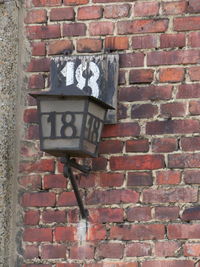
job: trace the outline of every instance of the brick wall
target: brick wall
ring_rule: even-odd
[[[24,24],[28,41],[31,47],[31,58],[25,72],[28,79],[27,94],[30,90],[49,88],[49,61],[52,56],[61,54],[65,50],[72,50],[73,54],[104,52],[106,48],[118,52],[120,56],[118,107],[118,124],[104,126],[99,158],[90,161],[93,169],[89,177],[78,176],[80,190],[89,211],[89,220],[86,241],[80,245],[78,229],[79,212],[70,184],[62,175],[62,166],[57,159],[41,152],[39,148],[37,119],[35,101],[27,95],[27,106],[24,112],[24,125],[25,131],[22,143],[19,182],[20,188],[20,203],[23,208],[23,233],[21,237],[24,261],[23,267],[111,267],[199,267],[200,243],[200,213],[198,184],[200,184],[200,120],[200,82],[200,5],[198,0],[164,1],[74,0],[27,0]]]

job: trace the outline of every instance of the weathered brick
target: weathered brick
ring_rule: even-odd
[[[67,179],[62,175],[54,174],[50,174],[52,175],[45,175],[43,179],[44,181],[44,186],[43,184],[44,189],[57,188],[66,188],[67,184]]]
[[[99,146],[99,153],[102,154],[107,154],[111,153],[111,154],[115,153],[119,153],[122,152],[123,146],[123,142],[119,140],[104,140],[106,141],[101,141],[100,145]]]
[[[124,5],[112,5],[104,6],[104,17],[107,18],[118,18],[127,17],[129,15],[130,5],[126,4],[122,4]]]
[[[50,24],[52,25],[43,25],[27,26],[27,37],[32,40],[37,39],[48,39],[59,38],[61,37],[60,26],[61,25],[55,24],[56,25]]]
[[[178,82],[183,81],[185,73],[183,68],[167,68],[165,69],[160,69],[159,72],[159,81],[162,82]]]
[[[43,89],[45,86],[45,77],[41,74],[36,74],[31,76],[30,75],[28,82],[28,88],[31,89]]]
[[[140,139],[136,140],[130,140],[126,141],[126,152],[147,152],[149,149],[149,143],[148,139]]]
[[[42,245],[41,248],[41,258],[44,259],[63,259],[61,258],[65,259],[66,257],[66,249],[65,245],[54,245],[50,244],[52,245]]]
[[[32,55],[35,56],[45,56],[46,54],[46,46],[45,42],[33,42],[31,43],[32,51]]]
[[[153,261],[147,261],[143,262],[141,267],[164,267],[168,266],[173,267],[194,267],[194,262],[190,260],[163,260],[165,261],[161,260],[155,260]]]
[[[124,50],[128,49],[129,45],[128,41],[128,37],[118,37],[114,36],[116,37],[106,37],[105,40],[105,48],[111,50],[111,51],[114,50]]]
[[[100,158],[94,158],[92,161],[92,170],[95,171],[99,171],[103,170],[105,171],[107,167],[107,163],[108,163],[107,159],[102,157],[98,157]]]
[[[118,106],[117,114],[117,118],[118,120],[127,118],[129,116],[127,114],[128,108],[127,104],[125,104],[119,103]]]
[[[76,209],[71,209],[67,211],[67,216],[69,224],[70,223],[78,223],[79,221],[79,213],[80,213],[79,209],[75,208]]]
[[[62,2],[61,0],[32,0],[33,5],[36,7],[49,7],[56,6],[60,6]]]
[[[188,98],[199,98],[200,96],[200,88],[199,84],[182,84],[184,85],[180,85],[178,88],[177,98],[183,99]]]
[[[200,28],[200,18],[198,17],[183,17],[179,18],[174,18],[174,27],[173,27],[175,31],[184,31],[199,30]]]
[[[156,183],[160,185],[163,184],[167,184],[171,185],[175,184],[179,184],[181,180],[181,172],[179,171],[168,170],[166,171],[160,171],[156,172]]]
[[[152,151],[157,153],[164,152],[172,152],[178,150],[178,144],[176,138],[154,138],[156,139],[152,139]]]
[[[55,236],[55,240],[59,242],[62,241],[62,242],[71,241],[75,241],[77,237],[76,238],[77,231],[76,227],[72,226],[62,226],[60,227],[56,227],[54,232]]]
[[[151,83],[153,81],[154,75],[154,70],[150,69],[138,69],[136,70],[131,70],[129,76],[129,82],[130,84],[143,83]]]
[[[119,100],[122,101],[127,101],[129,102],[147,100],[166,100],[171,98],[172,92],[172,86],[166,85],[168,86],[155,86],[151,85],[153,86],[141,87],[128,87],[120,88],[119,93]]]
[[[94,257],[94,248],[93,246],[85,245],[87,246],[71,247],[70,248],[70,253],[69,258],[74,259],[83,259],[81,260],[89,259],[93,259]]]
[[[76,206],[77,204],[77,202],[74,192],[64,192],[60,194],[58,198],[57,205],[60,206]]]
[[[199,81],[200,79],[200,67],[192,67],[188,69],[188,73],[191,81]]]
[[[193,32],[189,33],[188,38],[188,44],[192,47],[200,47],[200,33],[198,30],[197,32]]]
[[[115,260],[114,264],[112,260],[111,262],[95,263],[86,264],[84,267],[138,267],[138,263],[136,262],[116,262]],[[112,1],[114,0],[110,0]]]
[[[36,193],[24,193],[22,197],[22,206],[27,207],[47,207],[54,206],[55,204],[55,193],[51,192],[40,192]]]
[[[184,182],[187,184],[200,184],[200,171],[196,170],[187,170],[185,171],[184,172]]]
[[[179,203],[196,202],[198,193],[197,190],[189,187],[185,188],[180,188],[176,187],[178,188],[162,189],[147,189],[143,190],[143,202],[146,203],[165,203],[170,202],[174,203],[175,202]]]
[[[94,209],[90,209],[89,212],[89,217],[91,222],[94,223],[102,223],[119,222],[123,222],[124,212],[122,208],[96,208]]]
[[[112,170],[150,170],[162,168],[164,167],[164,157],[161,155],[139,155],[137,156],[125,156],[111,157],[110,162],[110,166]]]
[[[78,186],[80,186],[82,188],[88,188],[95,187],[96,183],[96,174],[98,175],[98,173],[90,173],[92,174],[87,175],[87,176],[83,174],[84,175],[79,175],[77,182],[78,182]]]
[[[39,137],[39,129],[38,125],[29,125],[26,130],[25,138],[28,140],[34,140],[34,139],[36,140],[37,139],[38,141]]]
[[[24,219],[24,224],[29,225],[36,225],[38,224],[40,219],[40,215],[39,211],[33,210],[29,210],[25,212]]]
[[[189,0],[188,11],[191,13],[199,13],[200,11],[200,3],[198,1],[194,0]]]
[[[65,51],[72,51],[73,49],[73,45],[72,41],[68,40],[58,40],[56,41],[50,42],[48,46],[48,54],[50,55],[54,55],[63,53]]]
[[[78,267],[81,266],[77,263],[78,264],[74,263],[58,263],[57,262],[56,267]]]
[[[99,22],[91,22],[89,25],[89,31],[90,35],[102,35],[100,36],[104,35],[113,34],[114,30],[114,24],[113,22],[105,21],[106,22],[103,21]]]
[[[138,136],[140,132],[140,128],[138,124],[139,123],[119,123],[121,124],[111,125],[105,125],[102,132],[102,137],[115,137],[134,136]]]
[[[29,163],[31,162],[21,162],[20,167],[20,171],[23,172],[53,172],[54,170],[54,160],[52,159],[42,159],[38,161],[31,164]]]
[[[154,16],[158,15],[159,11],[159,3],[157,2],[136,2],[134,6],[133,13],[134,11],[134,16],[136,16],[137,18],[137,16],[141,17],[146,16],[144,17],[150,16]]]
[[[125,54],[120,54],[119,61],[120,68],[133,67],[140,67],[144,65],[144,54],[142,53],[127,53]]]
[[[125,253],[127,257],[136,257],[151,256],[152,252],[152,249],[151,244],[145,243],[140,243],[136,242],[138,243],[131,243],[126,246],[126,253]]]
[[[18,180],[19,184],[27,189],[41,189],[42,187],[42,179],[40,175],[28,175],[26,176],[20,176]]]
[[[42,219],[43,223],[48,223],[46,224],[51,223],[65,223],[66,221],[66,212],[63,210],[51,210],[49,209],[42,212]]]
[[[179,33],[175,34],[161,34],[160,39],[160,47],[163,48],[172,48],[179,47],[181,48],[185,46],[186,41],[185,34],[183,33]]]
[[[156,121],[148,122],[146,126],[146,133],[151,135],[154,134],[166,134],[185,133],[195,133],[193,132],[199,133],[200,129],[200,126],[199,121],[191,119],[188,119],[184,120],[174,120],[160,121]]]
[[[174,117],[176,117],[185,116],[186,112],[186,107],[185,103],[174,102],[172,103],[161,104],[160,106],[161,110],[160,108],[161,117],[169,118]]]
[[[189,111],[191,115],[199,115],[200,113],[200,101],[190,101],[189,104]]]
[[[135,105],[132,105],[131,110],[131,118],[151,118],[155,116],[158,112],[158,107],[156,105],[148,104],[139,104]]]
[[[27,70],[29,72],[45,72],[49,71],[50,65],[50,59],[46,58],[42,58],[38,59],[32,59],[29,64]]]
[[[200,156],[197,152],[196,155],[194,152],[193,154],[189,153],[184,153],[180,154],[176,154],[170,155],[168,157],[168,164],[169,168],[198,168],[200,164]]]
[[[47,22],[47,11],[43,9],[36,9],[38,10],[34,10],[28,11],[26,17],[24,21],[27,24],[32,24],[43,23]]]
[[[96,224],[92,226],[91,226],[88,228],[87,237],[86,239],[89,241],[105,240],[106,236],[106,229],[104,225],[100,225]]]
[[[103,12],[103,10],[101,6],[85,6],[87,7],[82,7],[78,8],[77,15],[77,19],[80,20],[89,20],[98,19],[102,18]]]
[[[200,137],[196,136],[192,137],[182,137],[181,140],[181,146],[182,150],[187,151],[191,151],[200,150]]]
[[[151,172],[129,172],[128,174],[128,178],[127,185],[130,186],[149,186],[153,185],[153,178]]]
[[[52,8],[50,12],[50,20],[53,21],[69,20],[73,20],[75,16],[75,13],[73,8],[71,7],[67,8]]]
[[[64,0],[63,4],[64,2],[64,5],[75,5],[73,6],[79,5],[83,5],[88,3],[90,1],[88,0]]]
[[[197,207],[187,208],[183,211],[182,217],[181,215],[182,220],[188,221],[193,220],[199,220],[200,218],[200,206],[195,206]]]
[[[167,228],[168,232],[168,238],[171,239],[199,239],[200,237],[200,225],[198,224],[192,224],[194,225],[186,224],[169,224]]]
[[[100,172],[95,174],[96,178],[96,181],[99,186],[104,187],[118,187],[122,186],[124,181],[125,177],[123,173],[110,173],[108,172],[104,173]]]
[[[97,256],[101,258],[110,258],[121,259],[123,257],[124,249],[124,245],[123,245],[120,243],[101,243],[97,248]]]
[[[200,255],[200,243],[186,243],[184,246],[184,256],[188,256],[199,257]]]
[[[142,36],[136,36],[132,37],[132,48],[135,49],[141,49],[156,48],[157,46],[157,36],[155,35],[146,35]]]
[[[25,259],[31,259],[38,258],[39,256],[39,251],[38,246],[34,245],[27,245],[25,248],[24,255]]]
[[[179,207],[174,207],[174,206],[172,207],[156,207],[155,210],[155,217],[156,219],[165,221],[166,220],[176,220],[179,216]]]
[[[33,108],[29,109],[26,109],[24,110],[23,119],[25,123],[34,123],[38,122],[38,114],[37,109]]]
[[[164,238],[165,230],[164,225],[160,224],[152,224],[148,225],[143,224],[139,225],[130,225],[116,226],[112,226],[110,232],[110,237],[111,239],[126,240],[147,240],[162,239]]]
[[[174,241],[164,241],[162,242],[156,242],[155,245],[155,255],[158,257],[171,257],[176,256],[176,254],[180,248],[180,244]]]
[[[102,40],[98,39],[90,38],[83,38],[85,39],[81,39],[77,40],[77,51],[80,52],[86,53],[95,52],[100,52],[102,49]]]
[[[184,14],[184,12],[185,12],[187,8],[187,4],[186,1],[182,0],[184,1],[178,1],[162,2],[161,5],[162,9],[162,13],[166,15],[171,15]]]
[[[136,207],[132,208],[129,208],[127,211],[127,220],[130,221],[148,221],[152,219],[151,212],[151,208],[149,207]]]
[[[65,24],[64,22],[63,27],[63,36],[68,36],[66,37],[73,36],[84,36],[86,33],[86,25],[83,23],[73,23]]]
[[[131,2],[128,0],[93,0],[94,3],[107,3],[120,2]]]
[[[52,242],[53,237],[52,230],[53,229],[47,228],[26,228],[24,231],[23,235],[23,239],[24,241],[33,242],[40,242],[47,241]]]

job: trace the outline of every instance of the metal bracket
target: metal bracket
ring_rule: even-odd
[[[72,167],[77,169],[82,172],[87,174],[91,171],[90,167],[83,165],[83,166],[77,163],[76,162],[74,159],[70,159],[70,157],[62,157],[60,161],[64,164],[64,172],[63,170],[64,177],[69,178],[73,188],[75,194],[82,218],[84,219],[88,217],[88,210],[84,208],[84,205],[79,192],[77,183],[75,178],[73,174]]]

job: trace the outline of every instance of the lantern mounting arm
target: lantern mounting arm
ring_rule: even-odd
[[[90,167],[83,165],[83,166],[77,163],[76,162],[74,159],[70,159],[70,157],[62,157],[60,162],[64,164],[64,168],[63,173],[65,178],[69,178],[73,188],[75,194],[82,218],[85,219],[88,217],[88,210],[86,209],[85,208],[81,197],[79,192],[77,183],[72,170],[72,167],[77,169],[82,172],[88,174],[90,171]]]

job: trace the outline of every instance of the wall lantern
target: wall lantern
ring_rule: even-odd
[[[116,92],[118,77],[118,55],[113,54],[111,55],[106,55],[86,56],[64,56],[56,57],[51,60],[51,69],[50,73],[51,79],[51,89],[47,91],[36,92],[29,94],[37,99],[37,103],[39,115],[39,121],[40,143],[41,150],[57,157],[62,157],[60,162],[64,163],[64,176],[70,178],[83,219],[87,216],[87,212],[84,208],[82,200],[80,196],[75,178],[70,167],[76,168],[85,173],[89,173],[89,168],[78,164],[72,157],[96,157],[98,153],[98,145],[100,141],[101,133],[104,123],[115,123],[117,113],[112,111],[116,108]]]

